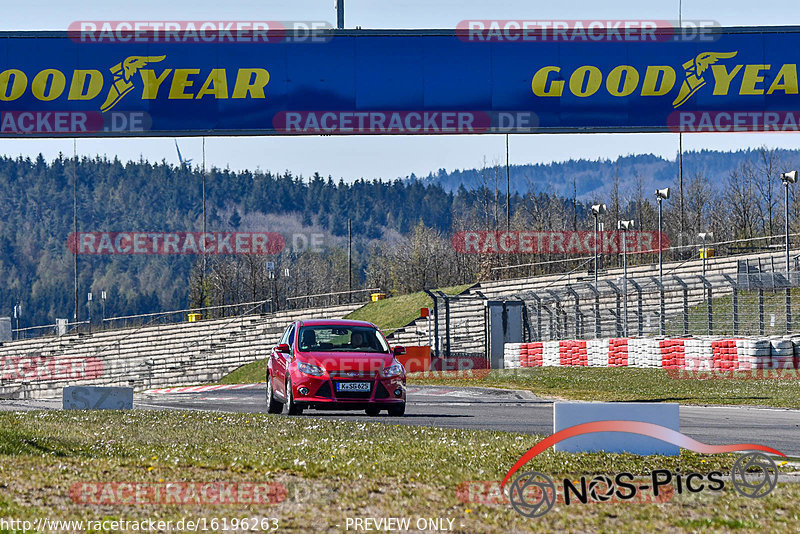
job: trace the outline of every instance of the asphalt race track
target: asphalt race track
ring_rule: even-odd
[[[384,411],[379,417],[368,417],[362,412],[328,412],[309,410],[302,417],[313,417],[449,428],[493,430],[546,435],[552,433],[552,401],[539,398],[528,392],[477,388],[461,388],[408,386],[406,415],[399,418],[386,416]],[[767,445],[795,457],[800,456],[800,411],[781,409],[737,407],[681,406],[680,411],[681,432],[702,442],[713,444],[756,443]],[[179,409],[214,410],[229,412],[265,412],[263,385],[247,389],[230,389],[189,393],[144,393],[135,397],[135,407],[145,409]]]

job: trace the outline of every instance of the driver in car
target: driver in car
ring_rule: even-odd
[[[354,349],[361,348],[365,346],[365,342],[364,335],[360,332],[356,331],[351,334],[350,346]]]

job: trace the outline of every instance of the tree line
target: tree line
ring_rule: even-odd
[[[459,230],[592,230],[591,204],[603,201],[609,210],[601,220],[611,230],[619,219],[633,219],[637,229],[654,230],[657,226],[657,213],[651,178],[638,172],[654,161],[651,155],[618,158],[602,190],[579,193],[584,186],[576,175],[563,177],[555,188],[530,169],[516,180],[525,182],[505,198],[505,166],[485,163],[474,171],[479,181],[454,188],[428,179],[336,181],[316,174],[306,179],[289,172],[243,171],[213,168],[206,171],[206,227],[211,231],[276,231],[288,235],[324,235],[321,249],[288,247],[276,256],[78,256],[79,320],[89,317],[86,293],[93,292],[92,318],[134,314],[271,299],[274,306],[285,307],[304,295],[372,288],[395,294],[489,279],[586,268],[584,260],[553,263],[566,257],[558,254],[482,255],[457,253],[449,240]],[[73,257],[67,248],[67,235],[73,231],[73,180],[77,186],[78,231],[202,231],[202,176],[199,168],[140,160],[125,162],[104,158],[57,158],[50,162],[41,157],[0,157],[0,315],[10,315],[14,304],[22,304],[22,326],[52,324],[57,317],[73,318]],[[667,253],[666,260],[696,254],[697,232],[713,231],[717,242],[781,234],[784,222],[780,173],[796,167],[795,153],[765,148],[730,155],[731,165],[724,173],[717,172],[722,154],[708,153],[714,173],[707,172],[701,164],[685,167],[682,197],[677,172],[658,186],[672,186],[672,197],[664,203],[664,228],[673,245],[687,245],[687,250]],[[800,232],[800,205],[794,187],[790,189],[790,223],[792,232]],[[780,244],[779,240],[745,244],[753,249]],[[654,254],[630,259],[634,262],[654,261]],[[616,265],[620,257],[606,257],[606,265]],[[107,291],[106,302],[98,302],[100,291]],[[581,168],[591,169],[593,162],[582,162]],[[534,264],[522,267],[505,269],[507,265]],[[609,162],[596,163],[607,171]]]

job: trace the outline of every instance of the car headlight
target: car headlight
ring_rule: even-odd
[[[404,372],[404,367],[399,363],[397,362],[383,369],[382,375],[385,377],[392,377],[402,375]]]
[[[315,376],[321,376],[325,373],[323,369],[315,365],[307,363],[302,362],[298,362],[297,365],[300,372],[308,375]]]

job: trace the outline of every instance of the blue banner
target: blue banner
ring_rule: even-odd
[[[797,66],[800,55],[800,28],[718,28],[704,38],[606,39],[485,39],[452,30],[391,31],[387,30],[330,31],[322,39],[275,38],[257,42],[223,38],[209,42],[184,42],[163,38],[121,42],[88,42],[65,32],[3,33],[0,45],[0,136],[54,136],[405,134],[597,132],[627,132],[797,130],[800,113]]]

